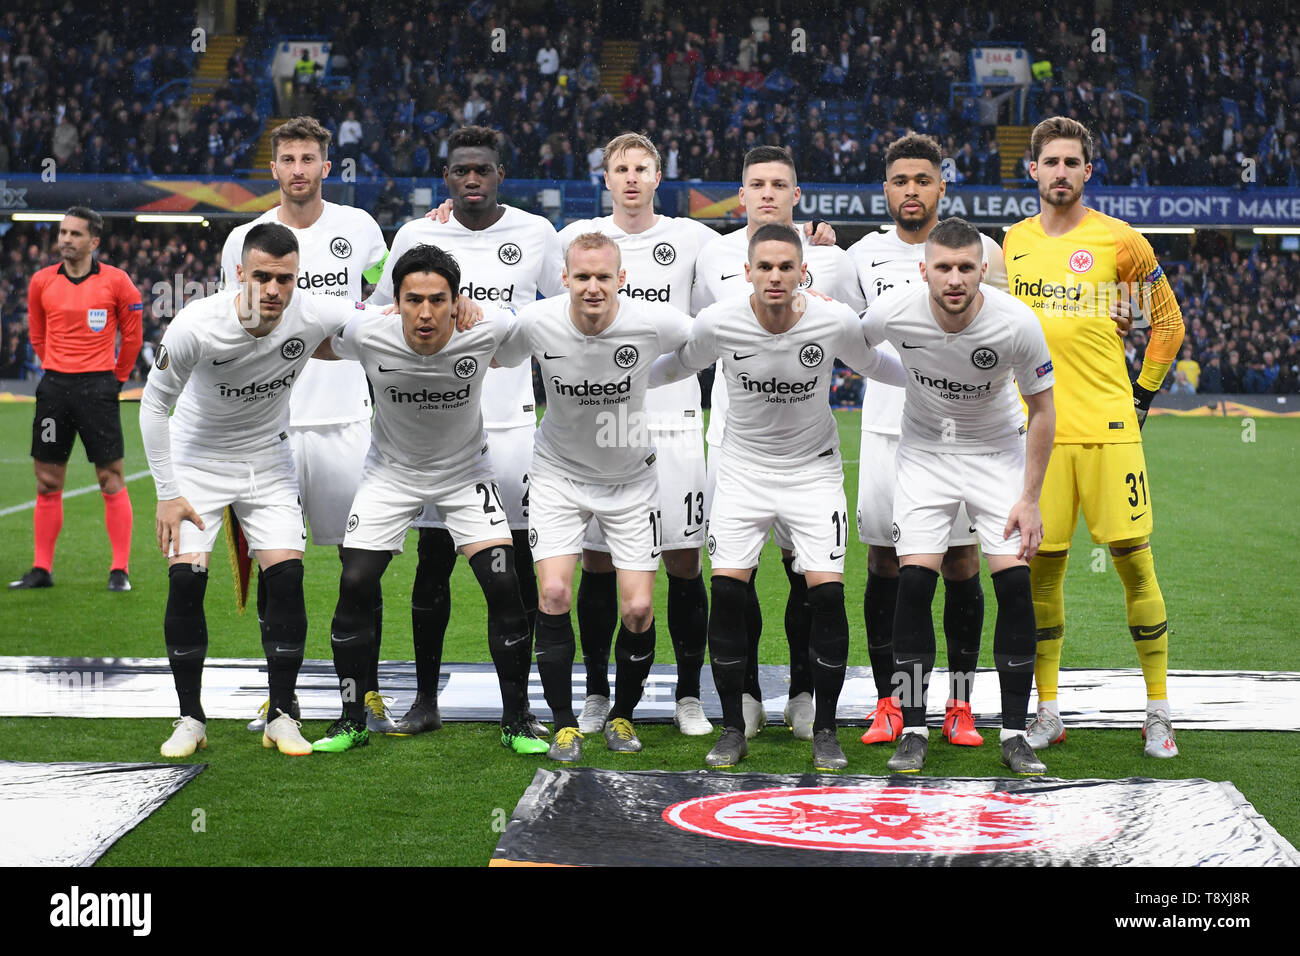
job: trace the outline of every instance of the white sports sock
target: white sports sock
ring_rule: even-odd
[[[1166,699],[1148,699],[1146,710],[1148,715],[1158,712],[1163,712],[1166,717],[1169,717],[1171,713],[1168,700]]]
[[[904,727],[902,733],[905,734],[915,734],[924,737],[928,739],[929,730],[928,726],[921,726],[919,727]]]
[[[1039,709],[1044,709],[1056,716],[1059,717],[1060,713],[1059,704],[1059,700],[1051,700],[1053,701],[1039,702]]]
[[[1010,730],[1005,728],[1000,730],[1000,743],[1004,743],[1009,740],[1015,737],[1028,737],[1025,731]]]

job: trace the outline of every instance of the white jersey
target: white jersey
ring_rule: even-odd
[[[697,260],[694,305],[698,309],[734,296],[749,296],[754,290],[745,275],[749,240],[746,228],[741,228],[718,239],[705,247]],[[865,307],[851,261],[844,251],[835,246],[813,245],[800,227],[795,227],[801,237],[807,274],[799,289],[811,288],[851,307],[856,313]],[[712,412],[706,438],[709,444],[716,447],[722,443],[728,395],[723,382],[724,376],[721,367],[715,377],[711,395]]]
[[[919,265],[924,261],[925,243],[906,243],[895,229],[887,232],[874,232],[865,236],[848,248],[848,254],[855,268],[862,296],[868,308],[882,294],[898,286],[922,282]],[[899,436],[905,390],[877,381],[867,381],[864,388],[861,426],[863,431]],[[996,241],[986,235],[982,235],[984,258],[989,266],[983,282],[1005,291],[1009,290],[1003,252]],[[883,350],[893,350],[888,341],[878,345]]]
[[[443,349],[432,356],[415,353],[404,338],[401,315],[385,315],[372,309],[355,315],[332,344],[337,355],[361,362],[374,388],[376,409],[372,430],[372,451],[385,463],[424,486],[440,488],[449,481],[455,486],[482,458],[486,440],[481,411],[485,377],[497,347],[515,321],[512,313],[495,310],[486,312],[483,319],[467,332],[454,331]]]
[[[332,295],[351,301],[362,300],[364,281],[376,282],[388,250],[380,228],[367,211],[324,201],[322,215],[306,229],[292,228],[278,219],[278,205],[249,223],[238,226],[228,236],[222,252],[222,272],[225,288],[233,288],[236,281],[235,265],[240,262],[246,233],[259,223],[278,223],[290,229],[299,243],[298,291]],[[370,398],[363,370],[352,362],[310,362],[296,381],[290,404],[291,424],[295,427],[326,425],[371,419]]]
[[[945,333],[932,314],[928,284],[893,289],[871,305],[861,323],[869,343],[887,340],[897,348],[908,376],[900,439],[901,445],[941,453],[991,453],[1017,449],[1022,443],[1025,423],[1019,396],[1038,393],[1055,384],[1050,354],[1037,315],[1017,298],[985,284],[979,287],[985,299],[974,320],[959,333]]]
[[[534,470],[543,467],[576,481],[601,484],[622,484],[645,477],[655,458],[644,411],[650,367],[659,355],[674,351],[686,341],[690,328],[690,317],[669,306],[619,298],[619,309],[612,323],[598,335],[586,336],[576,328],[570,316],[570,295],[564,294],[531,305],[520,311],[516,326],[496,354],[501,365],[516,365],[533,355],[538,360],[547,393],[547,409],[538,430],[534,448]]]
[[[566,250],[575,237],[584,233],[597,232],[610,237],[619,245],[627,280],[619,294],[628,298],[669,304],[683,313],[690,313],[696,260],[702,247],[717,238],[717,234],[697,220],[659,216],[650,228],[640,233],[629,234],[620,229],[610,217],[577,221],[565,227],[559,234],[562,249]],[[649,391],[645,399],[649,426],[653,430],[702,428],[701,396],[698,378],[689,378]]]
[[[689,340],[677,356],[688,369],[701,369],[720,359],[729,399],[722,449],[723,462],[777,473],[805,467],[821,456],[836,457],[839,448],[838,429],[828,402],[835,358],[865,375],[876,370],[880,359],[865,341],[858,315],[847,305],[806,296],[806,309],[791,329],[778,335],[762,328],[747,298],[733,297],[703,309],[696,318]]]
[[[178,496],[171,468],[171,458],[242,459],[258,456],[288,441],[290,392],[319,343],[338,333],[363,305],[335,297],[296,292],[273,330],[262,338],[252,336],[240,323],[234,307],[238,292],[230,291],[200,299],[184,307],[171,322],[160,344],[142,396],[141,425],[148,457],[160,500]]]
[[[399,257],[418,244],[433,244],[453,254],[461,268],[461,285],[458,292],[481,305],[486,310],[494,307],[518,310],[534,302],[540,296],[554,296],[564,291],[561,280],[562,260],[558,238],[551,223],[544,218],[506,205],[499,221],[483,230],[469,230],[452,215],[445,224],[422,218],[407,223],[398,230],[385,268],[370,301],[385,305],[393,301],[392,270]],[[489,370],[481,409],[488,429],[537,424],[530,366],[526,364],[518,368]]]

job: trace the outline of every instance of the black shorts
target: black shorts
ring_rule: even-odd
[[[32,458],[43,462],[66,463],[70,457],[75,437],[80,434],[89,461],[100,466],[124,458],[124,441],[120,418],[119,396],[120,384],[113,371],[77,373],[46,371],[37,389],[31,451]]]

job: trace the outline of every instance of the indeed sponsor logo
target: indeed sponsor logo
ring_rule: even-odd
[[[217,387],[221,398],[235,398],[250,399],[264,396],[282,389],[288,390],[291,386],[296,372],[290,372],[283,377],[269,382],[251,383],[242,387],[226,383],[218,383]]]
[[[558,376],[552,376],[552,386],[558,395],[580,397],[602,395],[618,395],[630,393],[631,380],[630,375],[618,382],[601,383],[585,380],[576,384],[567,384]]]
[[[396,386],[389,386],[384,390],[392,402],[397,404],[412,403],[429,403],[463,401],[469,397],[472,385],[467,383],[464,388],[454,391],[438,392],[425,389],[409,392],[399,391]]]
[[[513,301],[514,289],[514,284],[503,288],[476,285],[471,282],[460,288],[459,294],[477,301],[508,302]]]
[[[669,303],[671,296],[671,283],[661,288],[644,288],[625,286],[617,293],[626,296],[630,299],[641,299],[647,301]]]
[[[335,273],[317,273],[301,272],[298,276],[296,282],[297,288],[307,291],[314,290],[328,289],[332,287],[342,286],[346,287],[349,283],[349,272],[346,267]]]
[[[915,380],[921,385],[949,392],[991,392],[991,381],[978,385],[967,384],[947,379],[946,377],[934,378],[925,375],[913,367],[911,371]]]
[[[743,373],[738,377],[742,388],[747,391],[764,394],[806,394],[815,389],[818,380],[817,376],[806,382],[787,382],[779,381],[774,377],[764,380],[753,379]]]
[[[1077,302],[1091,296],[1091,289],[1085,284],[1081,284],[1071,287],[1047,282],[1040,278],[1028,283],[1022,278],[1017,276],[1013,292],[1018,297],[1051,298]]]

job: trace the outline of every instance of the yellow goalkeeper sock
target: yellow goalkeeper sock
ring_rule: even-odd
[[[1031,583],[1037,633],[1035,680],[1040,704],[1057,700],[1060,662],[1063,642],[1064,616],[1063,582],[1068,561],[1068,551],[1055,555],[1045,556],[1040,553],[1030,563]]]
[[[1145,680],[1148,699],[1161,700],[1166,698],[1168,643],[1168,631],[1166,606],[1155,575],[1153,558],[1150,546],[1124,554],[1112,556],[1115,567],[1125,589],[1126,615]],[[1115,547],[1132,546],[1143,542],[1123,542]]]

